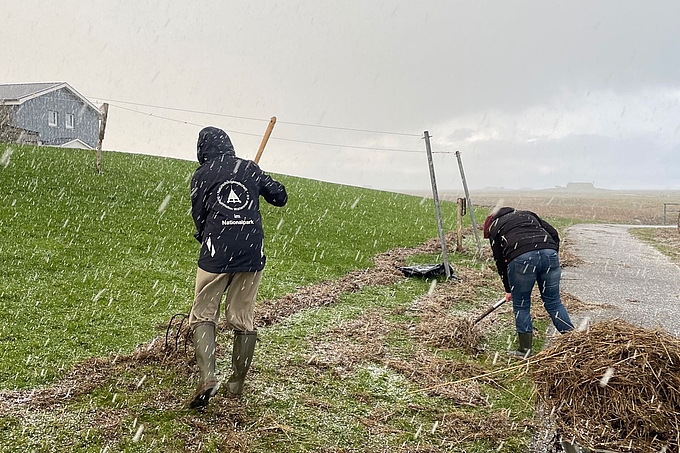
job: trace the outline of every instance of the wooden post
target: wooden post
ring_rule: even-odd
[[[467,206],[470,214],[473,230],[476,238],[478,255],[480,257],[482,256],[481,241],[480,243],[479,234],[476,222],[474,215],[474,211],[473,207],[469,193],[467,184],[464,172],[461,158],[460,151],[457,150],[455,153],[457,158],[462,181],[467,201]]]
[[[457,213],[457,250],[460,254],[463,252],[462,240],[463,218],[466,214],[465,203],[465,198],[457,198],[457,208],[458,206]]]
[[[98,142],[97,146],[96,161],[96,170],[99,175],[101,172],[101,160],[102,146],[104,138],[108,114],[108,103],[103,103],[100,109],[102,116],[100,124]]]
[[[265,133],[263,137],[259,148],[254,160],[255,163],[259,163],[259,161],[266,145],[271,134],[274,126],[276,122],[276,118],[275,116],[271,118]]]
[[[424,137],[425,141],[430,173],[436,215],[437,219],[442,252],[443,261],[445,269],[445,274],[447,280],[451,277],[446,244],[441,214],[436,181],[431,149],[430,138],[428,131],[424,131]]]

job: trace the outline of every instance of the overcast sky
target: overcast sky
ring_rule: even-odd
[[[196,137],[202,126],[215,125],[229,132],[238,155],[253,159],[271,115],[279,119],[260,164],[267,171],[387,190],[427,190],[430,186],[423,131],[431,133],[439,189],[461,189],[455,151],[460,149],[469,187],[548,188],[580,180],[611,189],[680,189],[680,1],[573,0],[493,1],[250,0],[246,1],[21,1],[0,0],[0,83],[65,81],[98,105],[105,101],[111,105],[104,149],[195,159]]]

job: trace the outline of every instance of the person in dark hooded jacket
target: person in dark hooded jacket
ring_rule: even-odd
[[[226,325],[234,331],[232,358],[232,373],[225,386],[231,395],[240,395],[253,358],[257,332],[253,325],[253,310],[258,288],[266,261],[263,246],[264,235],[258,197],[275,206],[282,207],[287,203],[287,194],[284,186],[262,171],[255,162],[237,157],[230,139],[223,130],[208,126],[199,132],[197,147],[198,167],[191,182],[192,217],[196,228],[195,237],[201,244],[195,288],[195,297],[189,317],[189,326],[193,334],[196,361],[200,371],[200,382],[189,407],[196,408],[204,407],[217,391],[218,385],[215,373],[215,329],[219,320],[221,298],[226,291],[225,306]]]
[[[533,326],[530,312],[532,287],[537,283],[544,306],[557,330],[561,333],[574,329],[569,315],[560,298],[560,289],[561,269],[558,254],[560,241],[558,232],[547,222],[531,211],[519,210],[509,207],[503,207],[492,212],[487,218],[483,226],[484,237],[489,239],[497,269],[506,291],[506,301],[512,301],[519,347],[513,354],[522,357],[528,357],[531,353],[533,334]]]

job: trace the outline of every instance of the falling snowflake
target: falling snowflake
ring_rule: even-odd
[[[0,158],[0,164],[3,168],[7,168],[10,162],[10,158],[14,151],[11,147],[7,147],[6,149]]]
[[[144,424],[140,424],[132,440],[135,443],[140,441],[144,430]]]
[[[612,367],[608,367],[604,374],[599,383],[600,387],[605,387],[607,386],[609,381],[613,376],[616,370]]]
[[[158,213],[163,213],[166,209],[172,197],[169,193],[163,200],[161,204],[158,209]]]

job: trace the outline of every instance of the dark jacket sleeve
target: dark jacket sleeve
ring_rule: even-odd
[[[507,269],[507,264],[503,255],[503,251],[500,236],[497,234],[490,237],[490,243],[492,250],[498,273],[503,283],[506,294],[511,292],[508,278]]]
[[[286,190],[284,185],[275,180],[270,176],[263,172],[261,177],[260,194],[268,203],[278,207],[281,207],[286,205],[288,199]]]
[[[203,240],[203,233],[208,212],[206,204],[207,204],[206,182],[197,176],[198,174],[198,170],[192,179],[191,186],[191,190],[192,216],[196,229],[194,236],[201,244]]]

